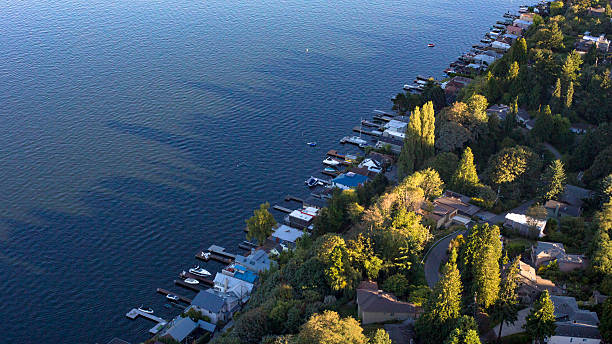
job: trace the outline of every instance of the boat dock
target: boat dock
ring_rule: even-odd
[[[153,321],[157,323],[154,327],[149,330],[149,333],[153,334],[157,334],[167,323],[167,321],[161,318],[148,313],[142,311],[136,308],[135,308],[126,313],[126,317],[130,319],[134,320],[138,317],[142,317],[148,320]]]
[[[291,213],[293,210],[283,207],[279,205],[274,205],[272,208],[275,210],[285,213]]]
[[[170,294],[178,296],[179,300],[180,301],[190,305],[192,300],[186,297],[180,295],[176,293],[161,288],[157,288],[157,293],[159,293],[165,296],[166,296]]]
[[[288,202],[294,201],[299,203],[303,203],[304,202],[303,199],[290,195],[288,195],[285,197],[285,201]],[[317,181],[319,181],[318,179]]]
[[[362,125],[370,127],[380,128],[380,125],[376,123],[366,120],[362,120],[361,123]]]
[[[329,156],[342,159],[344,160],[347,157],[344,155],[340,154],[335,150],[329,150],[326,154]]]
[[[381,134],[379,131],[372,130],[374,131],[363,130],[361,126],[355,126],[353,129],[354,132],[356,132],[377,137],[382,135]]]
[[[332,172],[323,170],[324,171],[321,171],[322,174],[327,175],[332,177],[336,177],[341,173],[338,171]]]
[[[190,284],[187,283],[182,280],[174,280],[174,283],[177,285],[189,290],[196,292],[200,292],[202,289],[199,288],[198,285],[194,285]]]
[[[227,252],[225,248],[220,246],[215,245],[211,245],[208,249],[207,251],[213,254],[215,254],[233,260],[235,259],[235,254],[234,254]]]
[[[200,283],[211,287],[214,286],[214,282],[210,279],[200,276],[184,271],[178,276],[183,279],[188,278],[192,278],[198,280]]]
[[[230,264],[232,263],[234,259],[229,259],[214,253],[202,251],[201,251],[196,254],[196,258],[205,262],[212,260],[219,262],[223,264]],[[247,230],[245,226],[245,232],[248,232],[248,228]]]

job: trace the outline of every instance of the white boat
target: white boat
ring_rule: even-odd
[[[313,187],[317,185],[318,183],[318,179],[312,176],[304,182],[309,187]]]
[[[138,309],[139,311],[149,314],[153,314],[154,312],[152,308],[150,307],[144,307],[142,304]]]
[[[367,146],[367,141],[364,140],[357,136],[345,136],[347,137],[343,137],[340,141],[340,143],[349,143],[357,145],[361,148],[363,148]]]
[[[337,166],[341,164],[342,163],[330,157],[327,157],[322,163],[326,165],[333,166]]]
[[[210,257],[210,252],[206,252],[202,251],[201,254],[202,257],[206,260],[208,260]]]
[[[195,279],[191,278],[187,278],[183,281],[188,284],[195,285],[199,284],[199,281]]]
[[[205,269],[200,267],[201,266],[197,266],[194,268],[190,268],[189,271],[192,274],[199,276],[209,276],[212,274]]]
[[[168,300],[173,301],[179,301],[179,297],[177,295],[171,294],[167,294],[166,297]]]

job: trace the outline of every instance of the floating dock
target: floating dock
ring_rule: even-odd
[[[272,208],[275,210],[285,213],[291,213],[293,210],[277,205],[274,205]]]
[[[328,171],[322,170],[324,171],[321,171],[322,174],[334,177],[336,177],[341,173],[338,171],[334,172]]]
[[[165,296],[166,296],[169,294],[175,295],[178,296],[179,300],[180,301],[190,305],[192,300],[186,297],[180,295],[176,293],[161,288],[157,288],[157,293],[159,293]]]
[[[154,327],[149,330],[149,333],[153,334],[157,334],[167,323],[167,321],[161,318],[148,313],[142,311],[136,308],[135,308],[126,313],[126,317],[130,319],[134,320],[138,317],[142,317],[148,320],[153,321],[157,323]]]
[[[357,132],[363,134],[379,137],[381,135],[380,131],[373,131],[365,130],[360,126],[355,126],[353,129],[354,132]]]
[[[335,150],[329,150],[326,154],[329,156],[342,159],[344,160],[347,157],[344,155],[340,154]]]
[[[220,246],[215,245],[211,245],[208,249],[209,252],[220,256],[234,260],[235,258],[235,254],[234,254],[227,252],[225,248]]]
[[[299,203],[303,203],[304,202],[303,199],[290,195],[288,195],[285,197],[285,201],[288,202],[294,201]],[[318,179],[317,181],[319,181]]]

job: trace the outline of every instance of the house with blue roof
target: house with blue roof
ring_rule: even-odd
[[[228,266],[222,270],[222,273],[251,284],[254,284],[258,278],[258,275],[253,272],[248,270],[243,266],[239,264],[235,263]]]
[[[236,255],[235,262],[240,265],[253,272],[258,273],[270,269],[271,265],[275,264],[277,262],[270,260],[269,254],[262,249],[258,249],[256,250],[252,250],[248,256]]]
[[[332,186],[345,190],[356,188],[358,186],[363,184],[370,179],[366,176],[362,175],[351,172],[347,172],[339,175],[332,180]]]

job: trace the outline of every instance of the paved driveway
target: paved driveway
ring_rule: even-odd
[[[521,327],[525,324],[527,316],[531,310],[531,306],[518,312],[518,317],[517,321],[513,324],[507,325],[509,324],[504,324],[501,336],[504,337],[513,334],[520,333],[526,331]],[[499,332],[499,324],[492,329],[496,337]]]
[[[493,225],[500,223],[503,223],[505,220],[505,216],[509,213],[513,213],[524,214],[527,209],[534,203],[534,200],[530,200],[523,203],[517,207],[512,209],[509,211],[500,214],[486,221]]]
[[[440,278],[439,269],[440,264],[447,259],[447,251],[450,241],[456,237],[460,234],[465,234],[467,230],[462,230],[450,234],[437,242],[434,247],[431,248],[426,257],[424,268],[425,276],[429,287],[433,288],[437,282]]]

